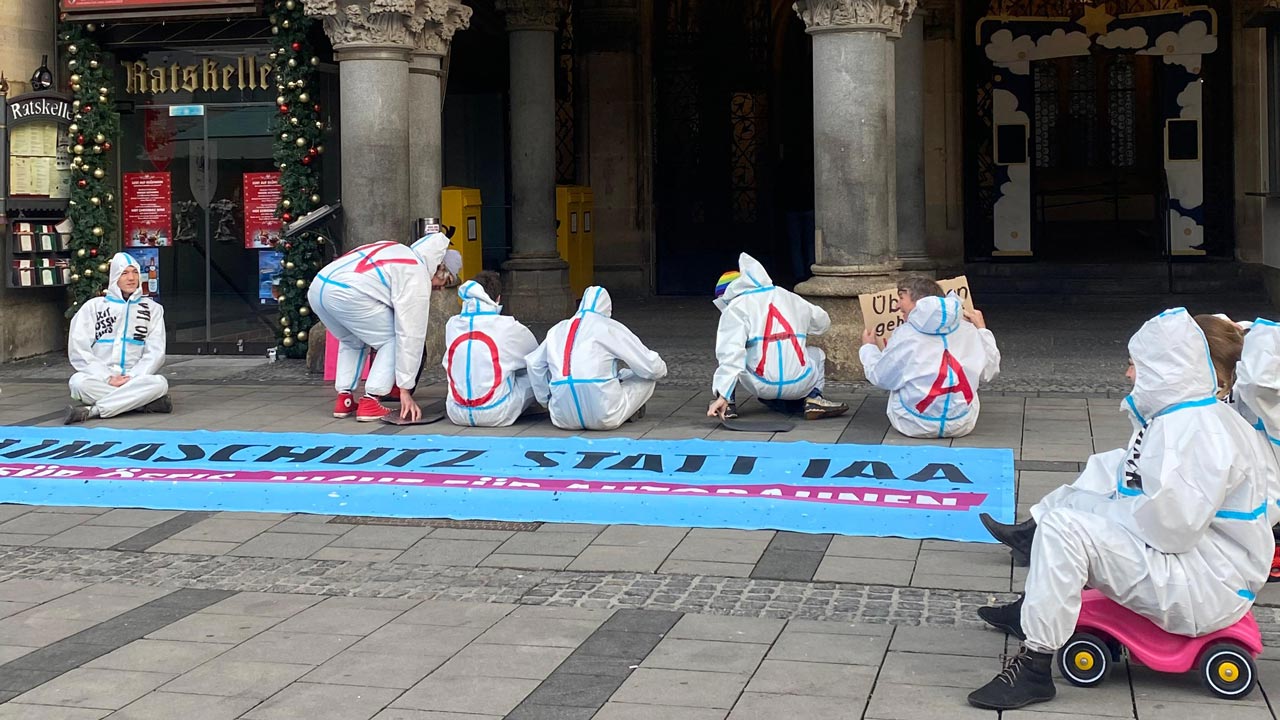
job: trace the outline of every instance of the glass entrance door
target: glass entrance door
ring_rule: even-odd
[[[143,105],[121,118],[127,146],[137,151],[121,154],[124,211],[123,236],[125,248],[143,265],[144,284],[164,307],[170,354],[261,354],[275,342],[273,321],[276,315],[270,277],[280,263],[273,249],[272,216],[277,199],[269,122],[274,106],[268,103],[231,103],[194,106]],[[161,211],[167,202],[168,218]]]

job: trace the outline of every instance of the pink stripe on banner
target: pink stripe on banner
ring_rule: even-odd
[[[89,481],[132,481],[182,483],[193,482],[219,482],[348,485],[365,485],[537,491],[752,498],[846,505],[965,511],[984,502],[988,494],[965,492],[939,492],[862,487],[776,484],[687,484],[664,482],[626,483],[560,479],[500,477],[431,473],[355,474],[336,471],[314,471],[303,474],[286,474],[261,471],[232,470],[228,471],[124,468],[106,468],[87,466],[12,463],[0,465],[0,478],[14,478]]]

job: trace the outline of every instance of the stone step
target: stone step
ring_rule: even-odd
[[[1113,298],[1126,296],[1139,297],[1169,293],[1180,294],[1231,294],[1263,297],[1264,291],[1260,266],[1223,260],[1202,262],[1154,263],[1077,264],[1057,263],[970,263],[964,268],[976,296],[1017,295],[1103,296]]]

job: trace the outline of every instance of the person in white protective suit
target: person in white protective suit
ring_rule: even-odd
[[[612,301],[603,287],[592,286],[585,289],[578,313],[550,328],[544,342],[526,357],[529,377],[536,400],[549,408],[552,424],[561,429],[612,430],[630,419],[642,417],[645,404],[652,395],[658,381],[667,375],[667,366],[658,354],[650,350],[625,326],[612,318]]]
[[[532,332],[513,317],[502,315],[500,279],[496,272],[484,271],[459,286],[458,294],[462,302],[462,311],[447,322],[445,330],[445,354],[441,362],[449,379],[446,408],[450,421],[461,426],[494,427],[509,426],[536,402],[527,371],[525,358],[539,347]]]
[[[822,395],[825,379],[825,355],[821,349],[807,346],[807,338],[825,333],[830,328],[830,319],[825,310],[774,284],[762,265],[747,253],[740,253],[738,270],[722,274],[717,283],[714,303],[721,312],[716,339],[717,368],[712,379],[713,399],[708,409],[708,416],[729,419],[737,417],[736,392],[740,383],[771,409],[787,412],[802,405],[806,420],[837,416],[848,411],[848,405],[827,400]]]
[[[993,335],[986,327],[981,311],[965,311],[960,300],[954,296],[946,296],[934,280],[915,276],[904,278],[898,285],[898,298],[905,322],[896,329],[883,349],[878,346],[872,328],[865,329],[859,354],[868,382],[889,392],[887,414],[892,427],[905,436],[919,438],[955,438],[969,434],[977,423],[980,410],[978,391],[982,383],[989,383],[999,374],[1001,356]]]
[[[65,424],[79,423],[93,417],[109,418],[130,411],[169,413],[172,409],[167,380],[159,372],[165,361],[166,341],[163,308],[154,299],[141,296],[141,265],[125,251],[112,256],[105,295],[87,300],[71,319],[68,341],[68,357],[76,372],[69,380],[71,398],[79,404],[68,407]]]
[[[1239,413],[1252,424],[1256,419],[1247,406],[1235,400],[1236,368],[1241,358],[1244,336],[1239,326],[1225,316],[1197,315],[1192,318],[1204,335],[1216,379],[1216,398]],[[1092,458],[1085,471],[1066,490],[1048,495],[1045,501],[1050,505],[1069,493],[1084,492],[1109,496],[1114,492],[1112,476],[1109,469],[1123,457],[1123,449],[1096,455],[1097,465]],[[987,513],[981,513],[980,519],[993,537],[1010,547],[1015,566],[1026,566],[1029,562],[1029,554],[1035,530],[1035,518],[1013,525],[1000,523]],[[1273,473],[1271,477],[1280,483],[1280,477]],[[1132,361],[1127,376],[1133,372]]]
[[[1259,436],[1238,413],[1216,398],[1217,380],[1204,335],[1184,309],[1168,310],[1145,324],[1129,341],[1134,389],[1123,403],[1136,427],[1128,448],[1090,457],[1084,484],[1059,488],[1031,509],[1035,524],[1025,595],[1013,604],[979,610],[979,615],[990,624],[1024,639],[1021,652],[991,682],[970,694],[969,703],[987,709],[1011,709],[1051,699],[1056,694],[1051,675],[1051,655],[1072,636],[1081,606],[1081,593],[1086,584],[1173,634],[1198,637],[1232,625],[1247,613],[1266,580],[1274,546],[1267,516],[1269,458]]]
[[[1274,460],[1268,497],[1268,520],[1273,528],[1273,537],[1277,540],[1268,582],[1280,581],[1280,539],[1277,535],[1276,525],[1280,522],[1280,324],[1260,318],[1253,322],[1244,338],[1242,353],[1236,368],[1237,377],[1233,393],[1238,403],[1237,408],[1247,420],[1254,419],[1254,427],[1261,435]]]
[[[433,233],[408,246],[392,241],[372,243],[357,248],[331,262],[318,273],[308,293],[308,303],[329,332],[342,344],[338,354],[335,385],[338,395],[333,415],[341,419],[354,413],[359,422],[375,421],[392,413],[377,398],[390,394],[394,386],[401,402],[400,417],[416,421],[422,413],[412,395],[422,364],[432,287],[444,286],[444,274],[438,272],[450,241],[443,233]],[[376,352],[365,383],[365,395],[357,404],[352,397],[370,353]]]

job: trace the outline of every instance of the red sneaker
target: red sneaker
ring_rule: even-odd
[[[333,415],[336,418],[345,418],[350,416],[356,409],[356,404],[351,393],[347,392],[343,392],[338,394],[334,408]]]
[[[359,402],[356,412],[356,419],[360,422],[367,422],[376,421],[388,415],[392,412],[380,403],[377,399],[371,396],[365,396]]]
[[[1273,562],[1268,580],[1266,582],[1273,582],[1280,581],[1280,545],[1277,545],[1273,557]]]

